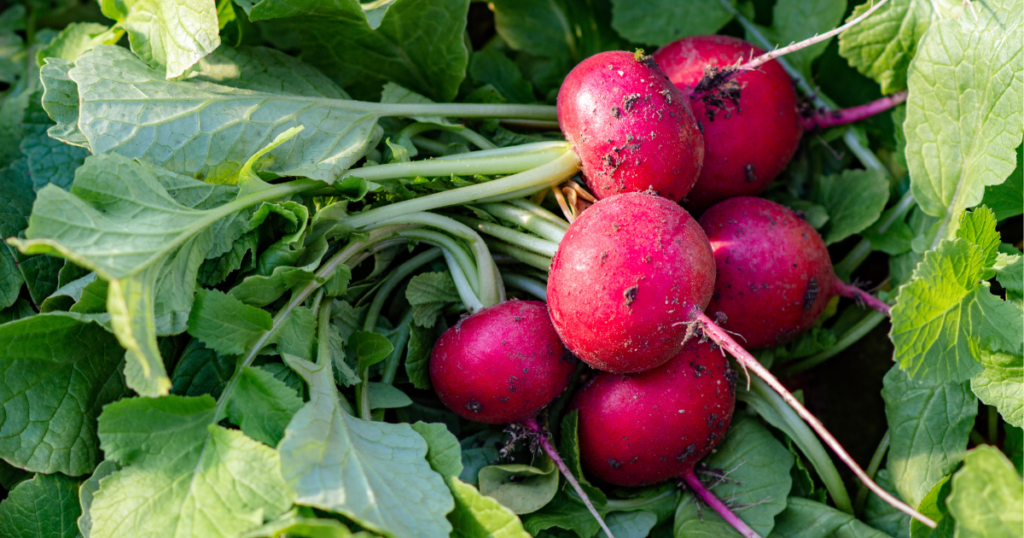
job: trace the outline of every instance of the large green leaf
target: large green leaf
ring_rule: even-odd
[[[0,170],[0,190],[3,194],[0,198],[0,239],[22,236],[29,223],[29,217],[35,195],[32,189],[32,182],[27,160],[23,158]],[[5,287],[7,295],[5,302],[15,300],[17,292],[15,281],[19,280],[27,286],[32,302],[39,306],[57,287],[58,274],[63,263],[58,259],[47,256],[26,256],[11,247],[5,245],[0,248],[9,251],[2,255],[7,262],[0,262],[15,270],[16,274],[9,273],[0,279],[6,282]]]
[[[128,32],[132,50],[152,65],[161,66],[167,79],[179,76],[204,56],[220,46],[219,28],[216,3],[202,0],[101,0],[103,15],[115,20]]]
[[[684,2],[677,2],[669,0],[613,0],[612,26],[619,34],[632,41],[652,45],[663,45],[675,40],[693,35],[714,34],[734,17],[729,7],[725,6],[718,0],[695,0]]]
[[[84,54],[66,74],[77,85],[79,103],[77,112],[66,107],[59,109],[43,103],[58,124],[55,129],[81,133],[95,154],[114,151],[131,158],[137,158],[183,174],[215,182],[233,182],[255,148],[263,147],[294,126],[306,126],[301,135],[284,141],[272,153],[265,170],[280,175],[297,175],[330,181],[358,160],[376,141],[381,131],[375,124],[380,108],[359,102],[334,99],[336,90],[322,99],[310,99],[307,90],[300,95],[284,93],[296,87],[311,88],[297,83],[282,87],[276,92],[267,91],[277,77],[290,76],[259,67],[245,68],[248,63],[259,61],[258,54],[221,54],[210,77],[221,77],[221,84],[199,80],[169,81],[126,49],[102,45]],[[54,76],[43,80],[47,92],[59,97],[71,91]],[[241,64],[231,85],[223,84],[230,61]],[[261,87],[259,91],[235,86]],[[55,67],[45,72],[53,74],[60,71]],[[61,138],[74,141],[78,135]]]
[[[0,447],[0,457],[13,465],[36,472],[59,472],[74,476],[90,473],[101,458],[96,430],[96,421],[103,406],[122,397],[127,391],[120,371],[124,354],[115,337],[100,325],[76,314],[53,313],[29,317],[0,326]]]
[[[543,456],[536,459],[533,464],[517,463],[490,465],[479,470],[478,475],[479,490],[482,494],[495,499],[515,513],[526,514],[539,510],[552,501],[558,491],[559,474],[553,461],[549,457]]]
[[[934,485],[958,465],[967,447],[968,437],[977,414],[977,401],[967,384],[929,384],[916,382],[895,365],[884,378],[882,391],[891,438],[887,467],[891,478],[901,497],[912,506],[918,506]]]
[[[986,187],[982,203],[993,210],[998,221],[1003,220],[1024,213],[1024,206],[1021,202],[1024,198],[1024,145],[1017,147],[1016,168],[1006,181],[1000,184]]]
[[[709,489],[720,499],[727,499],[744,507],[735,510],[736,514],[761,536],[766,536],[773,530],[776,516],[786,508],[788,495],[792,484],[790,469],[794,462],[793,454],[756,421],[747,419],[733,423],[721,445],[717,447],[715,452],[703,461],[709,467],[727,472],[730,480],[721,481]],[[699,511],[696,499],[692,493],[685,493],[675,513],[675,536],[718,536],[729,535],[733,528],[715,512],[708,510]]]
[[[890,538],[886,534],[871,527],[849,514],[840,511],[821,503],[798,497],[790,497],[784,511],[777,517],[776,524],[769,538],[792,538],[815,537],[840,538]]]
[[[956,538],[1016,538],[1021,536],[1024,525],[1024,514],[1020,508],[1024,503],[1024,485],[1009,460],[994,447],[982,445],[966,454],[964,467],[952,477],[952,491],[946,503],[956,522]]]
[[[297,494],[297,503],[343,514],[365,527],[395,537],[447,537],[453,528],[444,516],[454,507],[453,499],[442,477],[432,470],[425,458],[429,446],[408,424],[392,424],[363,420],[350,415],[342,409],[329,360],[325,357],[317,364],[285,354],[286,362],[309,383],[310,400],[291,420],[279,445],[283,473],[288,484]]]
[[[955,16],[962,4],[956,0],[891,0],[867,19],[840,34],[839,39],[839,53],[863,74],[878,82],[884,94],[892,93],[906,88],[908,67],[914,56],[921,38],[932,23],[947,18]],[[849,19],[859,16],[875,4],[867,2],[855,8]]]
[[[987,282],[995,273],[994,268],[998,263],[997,249],[1000,239],[992,212],[983,207],[964,216],[955,240],[942,240],[937,249],[927,252],[908,282],[899,289],[896,305],[892,308],[892,327],[889,335],[895,346],[895,359],[915,379],[937,383],[966,381],[983,371],[982,354],[998,351],[1021,355],[1024,340],[1021,307],[1016,304],[993,295]]]
[[[92,155],[78,171],[70,194],[50,184],[39,191],[26,234],[27,240],[12,240],[23,252],[53,254],[93,270],[109,283],[107,305],[114,331],[127,351],[126,375],[129,386],[145,396],[167,395],[170,385],[156,343],[156,335],[182,333],[192,305],[198,269],[202,261],[230,250],[233,240],[265,218],[268,211],[250,212],[249,207],[291,192],[288,186],[270,187],[257,179],[244,183],[242,192],[230,203],[207,209],[207,205],[231,195],[233,190],[206,184],[113,154]]]
[[[69,188],[74,177],[74,172],[89,154],[84,148],[69,145],[48,136],[47,131],[54,123],[48,116],[41,103],[42,92],[38,92],[30,98],[23,122],[23,137],[19,147],[25,156],[28,168],[32,178],[34,188],[38,190],[47,184],[52,184],[65,189]]]
[[[276,446],[284,434],[285,428],[293,416],[303,405],[302,400],[294,390],[265,370],[259,367],[242,367],[238,375],[237,384],[229,398],[227,408],[229,418],[243,430],[247,435],[272,447]]]
[[[520,520],[513,512],[490,497],[484,496],[473,486],[462,481],[458,477],[462,472],[461,448],[458,439],[448,431],[445,425],[417,422],[411,426],[428,442],[427,459],[434,470],[442,475],[447,482],[455,500],[455,509],[447,516],[454,528],[452,536],[463,538],[508,538],[529,536],[525,531]]]
[[[863,520],[871,526],[896,538],[910,538],[910,516],[892,506],[875,494],[870,493],[864,507]],[[887,469],[880,469],[874,477],[877,484],[891,494],[899,498]]]
[[[1017,427],[1024,425],[1024,358],[1020,355],[1001,352],[984,352],[982,356],[983,371],[971,380],[971,388],[981,401],[988,405],[996,407],[1005,421]]]
[[[832,244],[864,230],[878,219],[889,198],[889,181],[880,171],[866,170],[845,170],[839,174],[819,177],[816,182],[816,188],[812,196],[812,200],[824,206],[829,216],[823,236],[826,244]]]
[[[234,297],[218,291],[202,289],[195,295],[195,301],[189,319],[188,326],[189,333],[215,352],[227,355],[239,355],[247,351],[266,332],[272,329],[272,318],[268,312],[245,304]]]
[[[1024,62],[1022,56],[1024,33],[1021,3],[1011,0],[994,0],[981,5],[980,21],[967,15],[933,24],[922,39],[912,64],[908,84],[907,116],[904,126],[907,142],[906,155],[914,197],[927,214],[941,218],[936,242],[953,237],[961,214],[964,210],[981,202],[985,186],[1001,184],[1016,167],[1016,151],[1024,133],[1021,102],[1024,97]]]
[[[103,44],[109,45],[116,44],[124,34],[124,30],[116,27],[111,28],[107,26],[91,22],[73,22],[65,27],[51,42],[37,52],[35,61],[42,67],[46,58],[58,58],[72,62],[89,50]]]
[[[792,43],[802,41],[815,35],[827,32],[837,26],[846,10],[846,0],[826,0],[810,2],[799,0],[780,0],[773,6],[772,27],[759,29],[763,35],[776,49]],[[810,76],[811,63],[827,48],[830,40],[825,40],[786,55],[786,61],[805,76]],[[759,41],[748,34],[747,40],[756,43]]]
[[[0,505],[0,536],[7,538],[76,538],[79,534],[76,521],[81,512],[78,497],[78,483],[62,475],[36,475],[33,479],[24,481],[17,485]]]
[[[292,504],[295,496],[282,478],[277,452],[239,433],[216,425],[216,402],[208,396],[195,398],[166,396],[159,398],[132,398],[107,406],[99,419],[99,436],[107,458],[125,466],[101,481],[90,506],[92,536],[113,538],[144,536],[214,538],[235,536],[285,512]]]
[[[315,0],[260,0],[255,2],[247,0],[240,3],[253,21],[277,20],[279,24],[299,32],[299,43],[307,60],[344,85],[356,98],[376,101],[385,82],[394,82],[438,101],[452,101],[466,72],[468,53],[463,39],[469,0],[395,0],[386,4],[386,12],[381,19],[378,14],[368,15],[356,0],[348,0],[326,3]]]

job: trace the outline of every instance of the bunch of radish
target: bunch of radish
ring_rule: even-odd
[[[512,300],[485,308],[459,321],[440,338],[431,355],[430,376],[442,402],[465,419],[492,424],[517,423],[533,433],[610,537],[611,533],[551,444],[536,417],[569,386],[577,358],[596,371],[572,398],[569,408],[579,410],[578,432],[583,470],[591,477],[611,485],[638,486],[678,479],[745,536],[758,536],[696,477],[693,466],[722,440],[732,418],[739,375],[730,368],[728,353],[742,369],[766,380],[875,494],[928,525],[935,524],[875,485],[817,419],[746,350],[782,345],[812,327],[831,298],[840,294],[887,313],[888,305],[835,277],[827,249],[817,232],[789,208],[755,197],[786,167],[804,131],[852,121],[899,103],[899,97],[840,113],[800,115],[791,81],[771,58],[749,60],[763,52],[738,39],[713,36],[682,39],[649,56],[624,52],[602,52],[580,63],[567,77],[558,96],[559,125],[575,153],[595,203],[578,214],[567,228],[551,224],[549,217],[520,203],[521,227],[547,230],[523,246],[536,258],[551,261],[546,287],[547,303]],[[466,218],[478,231],[506,240],[522,233]],[[483,207],[501,220],[514,220],[517,214],[498,203]],[[683,207],[704,212],[699,222]]]

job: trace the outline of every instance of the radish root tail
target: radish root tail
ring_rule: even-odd
[[[752,529],[706,487],[704,485],[696,475],[693,470],[689,470],[682,478],[686,484],[694,493],[698,498],[713,509],[727,522],[737,530],[740,534],[746,538],[762,538]]]
[[[706,336],[731,354],[738,362],[751,370],[781,396],[797,413],[822,439],[825,443],[853,472],[870,490],[889,504],[932,529],[936,528],[936,522],[910,507],[876,484],[814,415],[809,412],[767,369],[729,335],[698,309],[693,309],[692,318],[701,322],[703,332]]]

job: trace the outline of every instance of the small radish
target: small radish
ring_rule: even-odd
[[[697,222],[677,204],[649,193],[628,193],[600,200],[581,214],[566,232],[551,263],[547,287],[548,306],[554,325],[566,346],[580,359],[598,370],[620,373],[642,372],[664,363],[680,352],[687,328],[676,323],[685,319],[692,308],[703,309],[710,300],[714,285],[714,260],[707,240]]]
[[[552,325],[544,303],[536,301],[509,300],[484,309],[460,321],[441,336],[433,348],[430,364],[431,382],[441,401],[455,413],[471,421],[492,424],[519,422],[532,418],[566,389],[575,367],[576,359],[566,351]]]
[[[610,51],[591,56],[576,66],[567,76],[558,93],[557,112],[561,130],[579,156],[588,187],[598,199],[621,193],[653,190],[660,195],[678,202],[690,191],[699,174],[704,154],[704,144],[687,100],[649,57],[622,51]]]
[[[856,108],[805,115],[801,114],[792,82],[778,61],[770,60],[753,69],[729,72],[742,62],[764,55],[765,51],[741,39],[717,35],[686,37],[664,46],[652,55],[668,76],[690,99],[694,114],[701,127],[705,143],[704,163],[697,183],[687,196],[685,206],[694,211],[701,211],[728,197],[759,194],[785,169],[795,152],[805,130],[814,130],[858,121],[898,105],[907,97],[905,91]]]
[[[742,534],[749,537],[758,536],[703,485],[694,473],[694,465],[721,442],[731,421],[736,400],[735,389],[736,373],[731,370],[724,354],[711,344],[691,339],[681,352],[667,363],[648,371],[634,375],[603,373],[597,375],[575,394],[569,408],[579,410],[578,433],[583,467],[588,474],[610,484],[621,486],[644,486],[674,478],[682,478],[699,497],[710,505]]]
[[[814,326],[832,296],[839,295],[855,298],[887,314],[889,307],[871,295],[843,282],[835,276],[826,244],[812,226],[787,207],[767,200],[751,197],[739,197],[726,200],[708,209],[699,221],[707,236],[715,256],[717,271],[714,296],[705,310],[713,317],[723,314],[724,327],[740,336],[748,350],[782,345]]]
[[[553,460],[608,536],[613,535],[536,420],[535,416],[565,390],[575,369],[576,359],[566,351],[552,325],[544,303],[537,301],[509,300],[481,310],[462,320],[444,332],[433,348],[429,367],[432,384],[442,402],[455,413],[468,420],[490,424],[519,423],[533,434],[539,445]]]

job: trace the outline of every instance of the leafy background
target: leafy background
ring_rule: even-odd
[[[312,282],[328,247],[311,239],[328,202],[284,199],[221,215],[225,202],[257,199],[273,177],[293,175],[331,181],[361,159],[403,161],[432,146],[434,154],[468,151],[468,140],[446,130],[415,144],[401,136],[410,121],[374,115],[347,98],[376,102],[553,103],[563,76],[579,61],[601,50],[653,48],[686,35],[722,32],[771,48],[827,30],[866,9],[840,0],[669,1],[535,0],[397,0],[372,3],[262,0],[25,1],[0,12],[0,236],[24,239],[31,209],[37,236],[69,223],[84,231],[103,215],[103,241],[131,243],[139,260],[110,261],[82,242],[0,248],[0,536],[348,536],[355,531],[385,536],[597,535],[597,526],[543,457],[494,466],[502,434],[458,421],[432,398],[424,367],[432,340],[457,314],[460,298],[443,262],[425,266],[375,324],[364,326],[366,306],[349,299],[367,291],[392,260],[379,256],[372,275],[339,272],[327,285],[327,306],[300,305],[280,328],[272,317],[287,291]],[[722,446],[706,463],[734,471],[738,484],[722,483],[714,491],[745,505],[739,514],[765,536],[1021,536],[1022,309],[1022,12],[1020,2],[891,0],[872,18],[840,36],[785,58],[798,87],[822,105],[853,106],[909,87],[908,104],[851,127],[808,134],[791,166],[765,196],[804,212],[827,240],[840,277],[881,286],[878,294],[893,303],[893,323],[845,303],[797,342],[761,354],[882,485],[940,523],[932,532],[862,491],[844,467],[835,465],[754,386]],[[583,481],[616,536],[722,535],[732,530],[670,485],[630,491],[597,488]],[[236,137],[230,151],[211,151],[203,140],[174,152],[155,142],[189,134],[190,116],[118,92],[110,74],[123,72],[206,115],[207,91],[223,96],[262,91],[260,101],[232,103],[266,110],[259,121],[207,134]],[[377,362],[405,350],[407,367],[396,382],[364,385],[380,422],[357,419],[343,398]],[[337,185],[350,202],[403,199],[488,178],[422,178],[366,196],[367,184]],[[482,120],[473,125],[499,146],[551,138]],[[552,422],[561,450],[579,475],[574,415]],[[151,135],[125,136],[110,128],[125,110],[148,115]],[[235,361],[274,329],[268,358],[235,374]],[[155,243],[134,242],[125,229],[152,221],[168,237]],[[311,96],[328,104],[301,113],[281,112]],[[155,314],[155,322],[139,324],[135,308]],[[110,98],[122,100],[122,111],[103,105]]]

